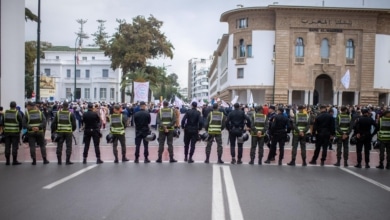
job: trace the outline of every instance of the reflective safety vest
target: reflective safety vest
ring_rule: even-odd
[[[170,130],[174,130],[174,128],[169,126],[171,123],[174,116],[173,114],[173,110],[169,108],[163,108],[161,109],[160,110],[160,122],[162,126],[167,126],[167,129]],[[159,131],[163,131],[163,128],[160,127]]]
[[[253,119],[254,127],[255,127],[257,131],[263,131],[265,127],[266,119],[266,115],[264,114],[259,113],[255,113],[254,115],[253,113]],[[253,136],[257,136],[257,132],[252,131],[251,134]],[[262,135],[264,135],[263,133]]]
[[[378,139],[381,141],[390,141],[390,118],[386,117],[381,117],[379,121],[379,126]]]
[[[20,133],[19,123],[18,118],[18,111],[16,110],[6,110],[4,114],[4,132],[7,133]]]
[[[121,114],[112,114],[110,117],[110,130],[112,134],[114,134],[123,135],[125,132],[125,127],[123,123],[123,115]]]
[[[58,123],[57,128],[57,132],[62,133],[72,133],[71,113],[67,110],[62,110],[57,112],[57,119]]]
[[[210,119],[208,129],[208,133],[211,134],[221,134],[221,129],[223,121],[223,113],[218,111],[213,111],[211,112],[210,113]]]
[[[338,115],[339,125],[340,130],[343,132],[348,132],[350,126],[351,120],[351,116],[348,114],[342,113]],[[341,134],[336,131],[336,136],[340,136],[339,137],[343,134]]]
[[[307,126],[309,121],[309,117],[308,114],[302,113],[297,113],[295,118],[295,122],[296,126],[299,131],[303,131],[305,130]],[[300,133],[295,131],[297,130],[294,130],[294,134],[297,135]]]
[[[42,112],[38,110],[29,110],[31,111],[26,111],[26,115],[28,118],[27,124],[31,127],[39,127],[42,122]],[[30,133],[34,133],[35,132],[31,130],[27,131]],[[44,129],[40,128],[39,132],[43,132],[43,130]]]

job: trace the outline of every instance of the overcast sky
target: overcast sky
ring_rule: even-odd
[[[89,35],[96,32],[98,24],[96,20],[101,19],[106,21],[106,31],[110,35],[115,32],[117,25],[116,19],[124,19],[130,23],[135,16],[142,15],[149,18],[149,14],[164,22],[162,30],[175,47],[173,59],[161,59],[152,63],[162,66],[168,66],[168,73],[174,72],[178,75],[181,87],[187,87],[187,76],[188,60],[192,58],[209,58],[217,47],[217,41],[223,34],[228,32],[227,24],[219,21],[222,13],[236,8],[239,3],[245,7],[266,6],[278,1],[278,5],[295,5],[322,6],[324,0],[41,0],[41,41],[51,42],[55,46],[64,46],[75,47],[76,34],[81,26],[75,20],[84,19],[88,20],[84,27],[84,31]],[[385,8],[390,8],[390,0],[325,0],[325,6],[356,7]],[[26,41],[36,40],[37,24],[29,21],[26,24]],[[38,0],[25,0],[27,6],[33,13],[37,14]],[[84,41],[84,46],[93,43],[92,36]]]

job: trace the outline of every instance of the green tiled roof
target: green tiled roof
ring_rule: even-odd
[[[55,46],[45,49],[45,51],[75,51],[75,48],[72,48],[68,46]],[[82,48],[81,51],[88,52],[102,52],[104,51],[98,48]]]

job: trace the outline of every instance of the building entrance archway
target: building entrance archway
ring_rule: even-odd
[[[314,105],[321,104],[333,104],[333,84],[332,80],[329,76],[325,74],[321,74],[316,78],[315,83],[315,89],[313,97],[313,103]]]

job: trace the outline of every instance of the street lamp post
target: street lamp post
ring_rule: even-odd
[[[275,104],[275,92],[276,76],[276,59],[275,46],[274,44],[273,52],[273,56],[272,61],[274,69],[273,74],[273,79],[274,77],[273,84],[273,89],[272,104]]]
[[[77,66],[77,40],[81,39],[80,38],[80,36],[77,36],[77,37],[75,41],[75,49],[74,64],[74,90],[73,95],[74,93],[73,98],[74,98],[73,101],[76,102],[76,92],[77,78],[76,74],[77,68],[76,70]]]

